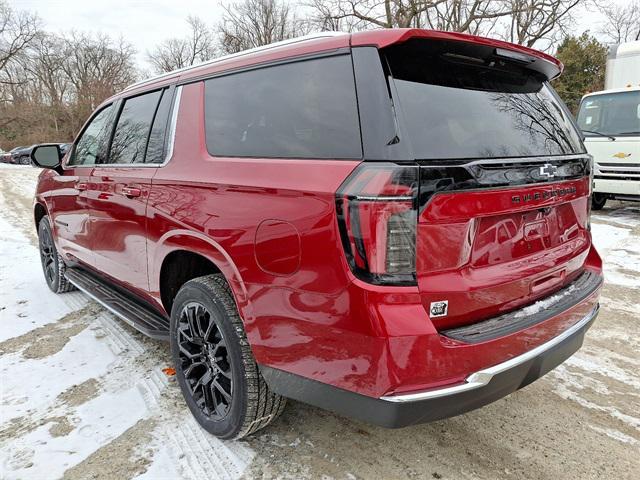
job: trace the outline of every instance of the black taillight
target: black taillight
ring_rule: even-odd
[[[417,165],[404,165],[374,162],[361,164],[346,180],[336,194],[336,204],[339,227],[344,250],[351,269],[357,277],[370,283],[392,285],[416,285],[415,259],[416,255],[417,200],[419,171]]]

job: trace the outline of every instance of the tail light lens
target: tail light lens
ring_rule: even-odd
[[[387,163],[363,163],[346,180],[336,194],[337,217],[344,250],[351,269],[358,278],[374,284],[397,285],[416,285],[415,253],[416,239],[418,182],[419,169],[417,165],[402,165]]]

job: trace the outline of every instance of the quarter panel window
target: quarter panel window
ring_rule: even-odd
[[[206,143],[210,154],[220,156],[293,158],[361,158],[361,142],[353,73],[350,55],[302,61],[223,76],[205,81]]]
[[[110,149],[109,163],[116,164],[144,163],[145,152],[151,126],[162,91],[156,91],[125,100],[123,107],[119,116]]]
[[[166,138],[165,138],[169,116],[171,110],[172,96],[169,92],[169,90],[165,90],[163,93],[153,121],[145,158],[145,163],[163,163],[164,157]]]
[[[77,141],[73,155],[70,159],[69,165],[95,165],[104,154],[113,123],[113,103],[96,114]]]

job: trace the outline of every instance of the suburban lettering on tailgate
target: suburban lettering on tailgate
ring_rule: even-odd
[[[514,195],[511,197],[512,203],[522,203],[555,197],[564,196],[574,194],[578,191],[574,185],[570,187],[563,188],[540,192],[530,193],[532,194]]]

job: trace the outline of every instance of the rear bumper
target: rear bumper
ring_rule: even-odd
[[[307,403],[344,415],[384,427],[395,428],[451,417],[481,407],[507,395],[533,382],[566,360],[581,347],[585,333],[591,326],[598,312],[598,305],[580,320],[557,336],[531,350],[496,365],[472,373],[460,384],[418,392],[386,396],[375,398],[362,395],[270,367],[262,366],[261,371],[270,389],[284,396]]]
[[[621,196],[638,197],[640,200],[640,179],[636,180],[622,179],[604,179],[596,178],[594,181],[594,187],[593,191],[597,193],[604,193],[616,196]]]

